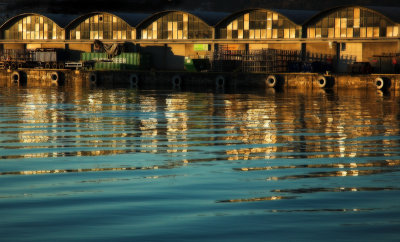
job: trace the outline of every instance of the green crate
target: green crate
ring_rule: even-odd
[[[99,61],[107,59],[107,54],[105,53],[88,52],[87,52],[81,54],[81,60],[84,61]]]
[[[125,70],[123,69],[131,70],[135,70],[140,68],[145,69],[149,69],[151,61],[151,54],[129,53],[121,53],[120,55],[116,56],[109,60],[106,53],[87,52],[81,54],[81,61],[96,61],[94,68],[96,70]]]
[[[211,66],[210,61],[207,59],[192,59],[188,57],[185,57],[184,67],[186,71],[193,72],[198,72],[210,70]]]
[[[184,69],[187,71],[191,72],[195,72],[197,71],[195,67],[192,59],[188,57],[185,57],[184,64]]]
[[[125,64],[116,63],[108,62],[97,62],[96,64],[95,62],[94,69],[97,70],[124,70],[125,68]]]
[[[139,60],[140,54],[138,53],[123,53],[113,58],[113,62],[124,64],[135,65],[139,65],[138,58]]]

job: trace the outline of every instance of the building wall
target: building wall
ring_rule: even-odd
[[[300,51],[301,49],[301,43],[272,43],[267,46],[272,49],[289,50],[296,50]]]
[[[384,42],[372,43],[374,42],[368,43],[363,43],[363,51],[362,53],[363,61],[368,61],[372,56],[393,53],[399,53],[399,45],[397,41],[395,42]]]
[[[306,51],[312,55],[326,55],[326,58],[331,59],[334,66],[334,69],[338,72],[344,72],[348,70],[348,65],[356,61],[363,61],[363,45],[361,42],[357,43],[351,43],[344,41],[340,42],[336,42],[332,41],[328,42],[306,43]],[[339,58],[335,58],[338,53]],[[336,61],[333,60],[336,59]]]
[[[331,55],[335,55],[336,53],[336,46],[333,42],[323,41],[325,42],[307,43],[306,44],[306,51],[312,53],[317,53]]]
[[[206,56],[210,56],[212,53],[212,46],[214,45],[207,43],[203,43],[205,44],[185,44],[185,56],[187,56],[193,58],[205,58]]]
[[[143,53],[147,53],[151,54],[152,61],[152,65],[155,69],[162,70],[184,70],[184,58],[186,53],[184,44],[178,45],[174,44],[170,45],[166,44],[141,44],[141,49]]]
[[[249,50],[258,50],[270,48],[270,49],[289,50],[296,50],[300,51],[301,49],[301,43],[264,43],[260,44],[258,43],[256,44],[249,44]]]
[[[15,43],[7,43],[3,44],[3,49],[25,49],[25,44]]]
[[[65,44],[63,43],[29,43],[27,44],[26,45],[26,49],[30,49],[45,48],[50,48],[65,49]]]
[[[269,44],[265,43],[263,44],[249,44],[249,50],[258,50],[265,49],[269,48]]]
[[[362,62],[364,60],[363,57],[363,43],[345,43],[345,48],[343,48],[343,44],[342,43],[340,52],[341,56],[346,57],[352,58],[354,60],[358,62]]]
[[[42,43],[41,45],[42,47],[40,48],[54,48],[65,49],[66,45],[65,43]]]
[[[244,43],[234,43],[224,42],[226,43],[222,43],[218,44],[219,51],[220,50],[246,50],[246,44]]]
[[[183,43],[154,44],[147,43],[149,44],[141,44],[142,52],[151,53],[152,57],[152,61],[155,69],[170,70],[184,70],[184,63],[185,57],[198,58],[203,58],[212,52],[205,49],[211,48],[211,44],[195,44],[191,43],[187,44]]]
[[[35,43],[31,44],[26,44],[26,49],[35,50],[35,49],[42,48],[42,45],[39,43]]]
[[[186,54],[186,48],[185,44],[168,44],[168,47],[171,48],[172,53],[177,56],[185,56]]]
[[[90,52],[92,51],[92,46],[91,44],[77,43],[71,43],[73,44],[68,44],[68,49],[71,50],[75,51]]]
[[[353,58],[356,62],[364,62],[369,60],[369,58],[375,55],[379,55],[391,53],[399,53],[399,46],[398,42],[371,42],[367,43],[359,42],[342,41],[338,43],[334,42],[329,42],[307,43],[306,52],[332,55],[336,55],[336,45],[339,45],[340,55],[344,57],[348,56]],[[343,48],[343,43],[345,44],[345,48]]]

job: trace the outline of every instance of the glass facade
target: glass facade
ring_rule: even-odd
[[[301,37],[301,27],[295,24],[285,17],[275,12],[264,10],[255,10],[246,13],[240,16],[232,21],[224,28],[220,28],[219,33],[219,37],[222,39],[292,39]]]
[[[144,27],[141,32],[141,39],[203,39],[213,39],[213,30],[210,26],[200,19],[190,14],[181,12],[171,12],[162,16],[153,22]]]
[[[7,27],[3,28],[3,33],[4,39],[23,40],[48,40],[55,39],[53,40],[65,39],[65,31],[61,28],[58,25],[48,18],[40,15],[30,15],[19,19],[14,23]]]
[[[346,8],[332,13],[307,27],[307,37],[312,39],[319,38],[360,38],[383,37],[397,37],[399,34],[399,26],[382,15],[370,10],[356,7],[357,8]]]
[[[72,40],[86,39],[89,40],[102,39],[117,40],[136,39],[136,32],[134,28],[133,28],[122,19],[114,15],[104,13],[91,16],[86,19],[75,27],[71,28],[69,32],[70,38]]]
[[[99,12],[88,14],[77,19],[66,29],[59,26],[52,20],[42,15],[33,13],[20,15],[13,18],[2,27],[0,31],[1,39],[8,40],[63,40],[67,39],[74,40],[135,40],[137,36],[145,40],[157,40],[214,39],[214,28],[199,18],[189,13],[178,11],[167,11],[155,15],[149,20],[144,22],[140,27],[139,32],[124,20],[113,14]],[[398,38],[400,24],[393,21],[382,14],[371,9],[357,6],[331,9],[303,26],[298,25],[280,13],[266,9],[245,10],[227,19],[216,30],[216,39],[237,40],[262,40],[307,38],[312,39],[327,38],[332,39],[339,38]]]

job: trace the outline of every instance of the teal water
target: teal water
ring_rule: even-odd
[[[224,92],[116,89],[39,88],[0,88],[0,241],[322,241],[400,241],[400,96],[395,92],[384,94],[375,92],[357,91],[286,90],[282,92],[268,90]]]

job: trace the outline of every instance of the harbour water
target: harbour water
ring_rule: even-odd
[[[320,90],[287,90],[279,92],[272,89],[223,91],[203,90],[150,90],[52,87],[46,88],[0,88],[0,241],[322,241],[400,241],[400,96],[395,92],[383,94],[375,91],[357,90],[328,91]]]

